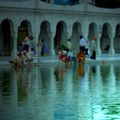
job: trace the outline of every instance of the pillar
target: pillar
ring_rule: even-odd
[[[88,39],[88,35],[89,29],[88,30],[89,25],[87,23],[86,18],[84,18],[84,22],[82,24],[82,34],[84,38]]]
[[[69,39],[71,39],[72,31],[72,25],[73,24],[69,23],[67,25],[67,39],[71,38]]]
[[[11,34],[11,35],[13,38],[14,43],[13,41],[13,47],[11,56],[14,57],[17,55],[17,41],[18,31],[18,27],[19,25],[18,24],[14,24],[14,29],[12,33]]]
[[[115,28],[111,28],[114,29],[110,32],[112,33],[109,33],[110,43],[110,49],[109,53],[111,54],[115,54],[114,47],[114,40],[115,32]]]
[[[38,57],[38,50],[37,45],[39,41],[38,42],[38,38],[40,30],[40,24],[39,19],[37,15],[38,14],[35,14],[34,19],[34,21],[32,23],[33,35],[33,39],[35,43],[37,54],[34,56]]]
[[[96,49],[98,49],[96,51],[99,56],[101,54],[100,43],[100,39],[102,34],[98,32],[96,36],[96,44],[97,42],[96,47],[97,45]]]
[[[56,31],[55,27],[56,28],[54,23],[54,26],[51,27],[51,33],[49,35],[51,42],[50,40],[51,44],[50,42],[51,45],[50,50],[50,54],[51,56],[55,56],[54,43],[54,39]]]

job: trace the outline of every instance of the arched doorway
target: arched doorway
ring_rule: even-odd
[[[96,37],[97,33],[97,27],[96,23],[91,23],[89,26],[88,38],[89,42],[90,51],[92,54],[91,47],[91,42],[95,35]]]
[[[96,36],[97,32],[97,25],[95,23],[91,23],[89,26],[89,30],[88,37],[89,40],[92,40],[93,37]]]
[[[50,32],[51,34],[50,27],[50,23],[49,22],[45,20],[45,21],[42,22],[40,27],[40,31],[39,38],[38,37],[40,43],[42,39],[44,39],[48,45],[48,55],[52,54],[50,52],[51,47],[51,43]]]
[[[22,46],[22,43],[26,36],[31,35],[32,35],[31,25],[29,21],[28,20],[24,20],[24,22],[23,20],[18,28],[18,34],[17,45],[18,51],[20,51]]]
[[[11,21],[8,19],[6,19],[1,22],[0,31],[0,56],[11,56],[12,46],[13,43],[12,43],[11,28],[12,27],[10,23]]]
[[[79,22],[75,22],[73,25],[72,30],[72,34],[71,38],[72,42],[73,50],[75,54],[79,51],[79,42],[80,36],[82,33],[81,28],[81,24]]]
[[[58,49],[63,46],[66,46],[67,40],[67,29],[66,25],[64,21],[60,21],[60,23],[59,21],[56,27],[56,33],[54,39],[54,44],[55,54],[58,54]]]
[[[114,47],[115,53],[120,53],[120,25],[119,23],[116,27],[115,37],[114,42]]]
[[[100,40],[100,44],[101,52],[105,54],[108,54],[110,49],[110,38],[109,33],[111,33],[110,30],[111,32],[110,25],[107,23],[105,23],[102,28],[102,34]]]

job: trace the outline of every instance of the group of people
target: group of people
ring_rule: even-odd
[[[95,35],[91,41],[90,41],[86,39],[85,39],[81,34],[79,43],[80,47],[78,52],[75,56],[74,53],[72,50],[72,43],[71,39],[68,39],[66,47],[66,49],[59,48],[59,58],[61,61],[68,62],[75,61],[77,57],[77,61],[80,63],[84,63],[85,59],[85,57],[91,57],[89,58],[95,60],[96,58],[96,39]]]
[[[90,43],[89,40],[85,39],[81,34],[80,39],[80,49],[77,55],[78,61],[81,62],[85,60],[85,56],[90,56],[90,60],[91,59],[95,60],[96,58],[96,38],[94,35],[91,41]]]
[[[64,48],[59,48],[59,59],[60,61],[69,62],[69,63],[73,61],[75,61],[75,59],[76,59],[74,54],[72,50],[72,43],[71,39],[68,39],[67,42],[67,44],[65,48],[63,49]]]
[[[23,40],[21,48],[18,52],[17,56],[8,62],[12,63],[15,67],[22,67],[29,63],[31,63],[32,59],[32,55],[36,53],[36,50],[35,45],[33,41],[33,36],[31,35],[24,38],[26,39]]]
[[[38,49],[38,55],[40,56],[44,56],[48,55],[49,48],[48,45],[47,41],[44,39],[43,39],[40,41],[39,42],[37,45]]]
[[[14,66],[18,67],[22,67],[29,63],[31,63],[33,59],[32,60],[32,56],[34,56],[37,52],[37,51],[40,53],[37,53],[41,56],[46,56],[48,53],[48,44],[46,40],[42,39],[37,45],[38,49],[36,50],[36,46],[34,41],[33,40],[33,36],[31,35],[24,38],[26,39],[23,40],[21,48],[18,52],[17,56],[11,60],[9,62],[13,64]]]
[[[85,39],[81,34],[80,39],[79,43],[80,47],[80,48],[77,54],[75,55],[72,49],[73,49],[72,47],[72,43],[71,39],[68,39],[67,41],[66,48],[62,49],[64,48],[59,48],[59,59],[62,61],[67,62],[71,63],[70,62],[78,60],[79,63],[83,63],[85,61],[85,57],[87,56],[91,56],[89,57],[94,60],[96,59],[96,38],[95,35],[91,41],[90,43],[89,40]],[[16,66],[25,66],[26,64],[31,62],[32,60],[32,55],[35,54],[36,54],[36,48],[35,44],[33,40],[33,36],[29,35],[31,36],[24,37],[26,38],[23,40],[21,49],[18,53],[16,57],[12,60],[9,62]],[[48,55],[49,48],[47,47],[49,47],[47,41],[44,39],[43,39],[37,44],[38,50],[37,48],[38,52],[38,56],[39,54],[38,58],[40,56],[44,56]]]

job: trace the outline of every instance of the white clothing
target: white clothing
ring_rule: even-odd
[[[95,50],[96,52],[96,42],[97,41],[93,40],[91,42],[91,51]]]
[[[67,55],[67,56],[72,57],[73,57],[73,52],[71,51],[69,51]]]
[[[88,50],[89,46],[89,40],[86,39],[86,44],[85,48],[87,48]]]
[[[80,40],[80,46],[86,46],[87,42],[86,44],[86,39],[82,38]]]

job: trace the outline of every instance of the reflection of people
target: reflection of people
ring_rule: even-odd
[[[42,46],[41,55],[44,56],[48,54],[48,44],[43,38],[42,40],[41,43],[42,41]]]
[[[79,64],[78,67],[78,73],[80,76],[84,75],[84,65],[83,64]]]
[[[23,60],[22,53],[18,53],[17,56],[12,60],[8,62],[12,63],[15,67],[22,67],[23,63]]]
[[[32,62],[31,61],[27,56],[27,51],[21,51],[23,52],[18,53],[16,57],[13,59],[9,61],[12,65],[18,68],[23,67],[28,64]]]
[[[63,67],[64,66],[60,65],[55,69],[54,75],[55,73],[56,79],[57,80],[63,80],[64,72],[65,72]]]
[[[94,36],[91,42],[91,50],[92,54],[90,58],[94,60],[96,59],[96,37]]]

